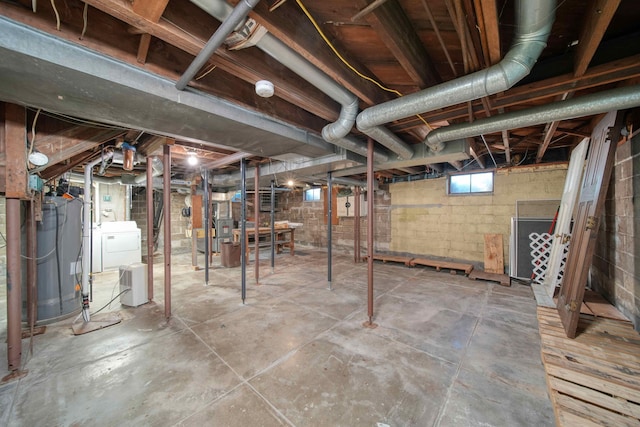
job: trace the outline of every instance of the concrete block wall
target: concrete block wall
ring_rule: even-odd
[[[187,231],[190,222],[190,218],[182,217],[182,209],[186,206],[185,202],[186,194],[182,194],[175,192],[171,192],[171,205],[170,209],[171,217],[171,231],[172,253],[183,253],[191,251],[191,237],[187,237]],[[146,193],[146,189],[142,189],[133,193],[132,198],[131,220],[135,221],[141,230],[142,246],[142,255],[147,256],[147,228]],[[164,241],[164,224],[161,220],[157,253],[162,253]]]
[[[452,260],[470,262],[482,267],[484,260],[484,234],[503,234],[503,240],[505,267],[509,261],[509,241],[511,218],[515,216],[516,201],[530,200],[561,199],[567,168],[567,164],[555,164],[514,168],[499,170],[495,173],[493,193],[488,195],[447,195],[447,178],[442,178],[390,184],[391,202],[390,210],[391,228],[390,252],[404,254],[421,255]]]
[[[613,173],[606,197],[604,213],[601,221],[591,273],[591,283],[593,288],[601,294],[633,321],[636,330],[640,330],[640,219],[640,155],[640,136],[624,143],[617,148]]]

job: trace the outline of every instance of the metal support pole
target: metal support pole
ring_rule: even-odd
[[[254,273],[256,285],[259,285],[259,230],[260,226],[259,221],[260,204],[259,183],[259,178],[260,168],[257,164],[255,168],[254,183],[254,218],[254,238],[255,256]]]
[[[245,304],[246,294],[246,266],[247,256],[246,252],[247,248],[246,222],[246,162],[244,158],[240,162],[241,184],[241,214],[240,218],[241,226],[241,279],[241,293],[242,303]]]
[[[6,234],[7,281],[7,345],[8,371],[19,371],[21,366],[22,343],[21,340],[21,320],[22,298],[21,291],[22,275],[20,255],[21,251],[20,226],[20,199],[14,198],[6,198]]]
[[[215,230],[215,220],[214,216],[212,203],[213,199],[213,193],[210,185],[207,191],[208,195],[208,209],[210,221]],[[212,266],[213,262],[213,251],[214,253],[213,247],[210,246],[209,255],[209,265]],[[211,179],[210,171],[207,171],[208,179],[211,184],[212,181],[212,177]],[[210,235],[209,241],[211,242],[213,240]],[[218,246],[216,244],[216,249]]]
[[[153,160],[152,156],[147,157],[146,182],[146,217],[147,225],[146,229],[147,233],[147,276],[148,300],[153,301],[154,285],[153,279],[154,241],[154,227],[153,180],[153,170],[152,166]]]
[[[209,174],[208,170],[203,170],[204,174],[203,184],[204,214],[204,235],[205,243],[204,241],[205,261],[205,281],[204,285],[207,286],[209,285],[209,276],[210,254],[211,249],[210,246],[210,228],[211,224],[210,213],[209,182]]]
[[[171,174],[171,145],[163,145],[163,179],[164,231],[164,288],[165,310],[165,316],[167,320],[171,317],[171,188],[170,184]]]
[[[332,201],[333,197],[332,196],[333,192],[332,185],[332,173],[328,171],[327,178],[328,217],[327,220],[327,237],[328,259],[327,263],[328,273],[328,286],[330,291],[332,288],[332,224],[332,208],[333,210]]]
[[[363,324],[367,327],[374,328],[378,326],[372,322],[374,312],[374,291],[373,287],[374,281],[373,271],[374,233],[374,186],[373,151],[374,142],[372,138],[368,138],[367,173],[367,246],[368,268],[368,321]]]
[[[32,336],[37,317],[37,226],[35,218],[35,201],[31,200],[28,204],[29,208],[29,213],[26,226],[27,232],[26,247],[27,259],[27,279],[26,284],[27,296],[27,320]]]
[[[271,194],[270,203],[270,217],[271,231],[270,229],[271,235],[270,239],[271,241],[271,263],[272,273],[274,273],[275,263],[275,184],[274,180],[271,180],[270,187]]]
[[[361,208],[360,204],[361,190],[359,186],[355,186],[354,193],[354,209],[355,213],[354,218],[354,262],[358,264],[361,260],[360,245],[360,222],[361,218],[360,214]]]

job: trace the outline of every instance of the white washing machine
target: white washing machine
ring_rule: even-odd
[[[118,268],[123,265],[128,265],[141,262],[141,231],[137,226],[136,221],[118,221],[114,222],[106,222],[101,224],[101,243],[102,271]]]

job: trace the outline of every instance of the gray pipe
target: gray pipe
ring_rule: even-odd
[[[448,82],[443,83],[406,96],[371,107],[361,112],[357,118],[357,128],[386,146],[380,139],[377,129],[382,124],[487,96],[509,89],[529,73],[546,44],[554,19],[556,0],[517,0],[516,5],[516,32],[511,49],[499,63],[488,68]],[[442,150],[442,145],[429,145],[433,151]]]
[[[591,115],[640,106],[640,84],[629,87],[624,87],[540,106],[495,116],[469,123],[448,126],[431,132],[426,139],[426,144],[444,144],[445,142],[509,129],[530,126]]]
[[[84,322],[86,323],[90,322],[89,300],[89,276],[91,269],[91,241],[92,237],[91,198],[92,197],[91,180],[94,166],[109,159],[113,156],[113,151],[105,152],[101,157],[90,162],[84,166],[84,185],[83,208],[82,239],[82,273],[81,282],[82,286],[81,290],[82,296],[82,314]]]
[[[225,20],[221,20],[222,23],[184,73],[176,84],[177,90],[184,90],[187,85],[195,75],[210,58],[213,54],[222,44],[232,31],[245,21],[247,15],[253,8],[257,4],[259,0],[241,0]]]
[[[326,74],[271,34],[267,32],[256,44],[256,46],[337,102],[341,105],[341,111],[336,121],[325,126],[321,132],[324,140],[362,155],[366,155],[366,148],[345,138],[354,126],[359,106],[359,99],[348,90],[337,83]],[[196,5],[220,21],[225,22],[230,16],[234,9],[224,0],[190,0]],[[375,155],[376,160],[381,161],[388,157],[382,150],[376,150]],[[393,144],[387,147],[393,151],[403,143],[401,140],[399,144]],[[396,154],[406,155],[406,148],[402,147],[402,151]]]

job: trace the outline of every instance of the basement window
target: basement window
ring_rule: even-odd
[[[312,188],[304,191],[304,201],[320,201],[321,193],[321,188]]]
[[[493,193],[493,184],[494,174],[491,172],[483,172],[485,173],[463,174],[450,175],[448,181],[448,194],[455,195]]]

